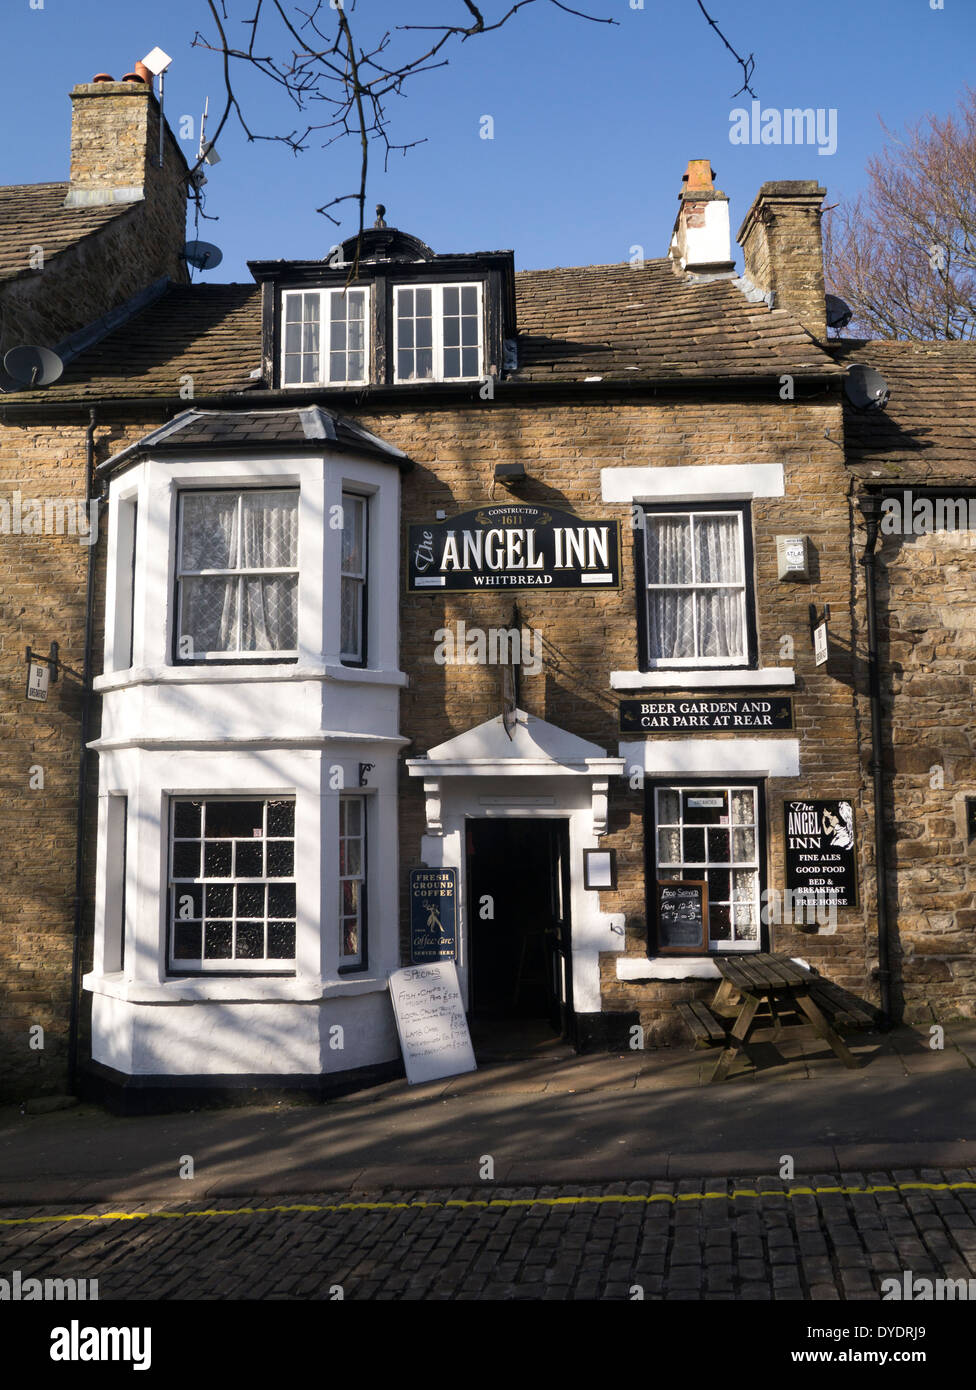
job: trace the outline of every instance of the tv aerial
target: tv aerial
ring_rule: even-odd
[[[205,105],[200,124],[200,138],[197,157],[198,161],[202,160],[212,167],[221,161],[221,157],[217,151],[213,142],[205,140],[205,132],[209,106],[209,96],[205,101]]]
[[[839,329],[846,327],[853,317],[853,312],[849,305],[841,298],[831,294],[826,294],[826,318],[828,328]]]
[[[205,241],[193,240],[185,243],[183,250],[183,255],[187,263],[200,270],[212,270],[222,262],[222,251],[215,245]]]
[[[30,345],[20,345],[8,350],[3,359],[4,374],[14,383],[13,389],[44,387],[52,384],[60,378],[64,369],[64,363],[57,353],[45,347]]]
[[[858,411],[879,410],[884,409],[890,397],[890,389],[881,373],[864,363],[852,363],[848,369],[848,373],[844,383],[844,391],[850,404]]]

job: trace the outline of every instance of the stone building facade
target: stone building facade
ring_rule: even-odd
[[[10,1095],[79,1084],[147,1105],[176,1090],[353,1084],[399,1065],[387,978],[414,950],[414,869],[452,881],[458,910],[453,954],[472,1021],[499,1020],[514,1038],[551,1026],[585,1049],[676,1041],[676,1003],[714,991],[717,950],[786,952],[875,1005],[880,999],[862,493],[965,478],[967,435],[946,425],[950,393],[974,381],[969,350],[852,344],[826,338],[819,212],[826,191],[813,182],[764,184],[739,230],[745,274],[735,273],[727,203],[706,160],[688,165],[669,255],[637,264],[515,272],[512,252],[447,254],[384,224],[366,233],[355,282],[345,261],[252,262],[255,286],[189,283],[181,254],[188,171],[169,134],[157,168],[158,106],[142,83],[104,83],[75,88],[71,184],[0,190],[0,309],[5,347],[27,339],[58,350],[66,370],[46,388],[6,381],[0,401],[2,488],[3,832],[18,871],[0,886],[0,1082]],[[887,894],[894,1008],[917,1018],[972,1011],[971,712],[965,545],[916,536],[881,548]],[[786,895],[811,816],[826,811],[848,877],[837,909],[816,913]],[[13,497],[83,501],[98,498],[98,539],[14,524]],[[855,413],[844,399],[849,364],[877,363],[894,389],[887,412]],[[60,642],[61,673],[45,704],[24,701],[24,647]],[[830,608],[828,659],[817,663],[810,619]],[[674,916],[672,883],[690,891],[691,917]],[[89,787],[79,875],[79,774]],[[31,246],[56,248],[31,269]]]

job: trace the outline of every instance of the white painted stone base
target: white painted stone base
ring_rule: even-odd
[[[388,991],[309,1002],[136,1004],[98,993],[92,999],[93,1060],[132,1076],[256,1075],[306,1075],[335,1074],[398,1059],[399,1049]],[[342,1028],[342,1047],[333,1046],[335,1024]]]

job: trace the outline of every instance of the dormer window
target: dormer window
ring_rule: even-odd
[[[396,382],[419,381],[441,381],[475,379],[483,375],[482,286],[478,283],[394,286],[395,348],[395,378]]]
[[[286,292],[283,297],[283,348],[282,381],[285,386],[364,384],[368,378],[369,352],[369,290],[363,287]]]
[[[514,259],[511,251],[437,254],[424,241],[382,223],[342,242],[326,260],[248,262],[262,289],[262,377],[271,387],[313,393],[331,388],[359,395],[361,387],[414,387],[460,387],[463,395],[501,368],[502,376],[518,368],[510,347],[516,337]]]

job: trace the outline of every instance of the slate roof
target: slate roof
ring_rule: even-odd
[[[256,448],[266,453],[270,446],[289,450],[321,452],[325,443],[335,448],[373,455],[397,463],[402,469],[411,466],[405,453],[354,422],[320,406],[279,408],[207,410],[188,409],[112,456],[100,465],[98,471],[111,472],[149,453],[155,456],[205,448],[209,452],[225,449],[236,453]]]
[[[674,274],[669,261],[661,258],[639,266],[622,264],[516,272],[515,281],[519,335],[519,366],[513,381],[569,383],[597,375],[606,381],[742,381],[785,372],[841,375],[842,369],[809,337],[791,313],[748,301],[742,290],[729,280],[695,283]],[[252,285],[198,283],[170,287],[156,302],[69,363],[60,382],[42,392],[17,392],[10,401],[67,400],[179,394],[182,378],[192,376],[195,395],[256,389],[251,374],[261,362],[260,289]]]
[[[260,291],[255,285],[198,283],[168,287],[159,299],[71,361],[59,381],[42,392],[20,391],[8,398],[11,402],[40,399],[62,400],[179,395],[187,377],[192,377],[194,396],[251,389],[256,385],[250,374],[261,363],[261,324]]]
[[[516,278],[520,370],[518,380],[577,380],[600,374],[606,379],[745,379],[773,373],[835,372],[833,364],[790,313],[749,302],[740,288],[727,279],[700,283],[674,274],[668,259],[654,259],[637,266],[619,264],[518,272]]]
[[[845,400],[845,427],[848,461],[866,482],[909,480],[917,483],[964,478],[976,484],[976,343],[839,340],[830,347],[835,360],[846,368],[856,362],[866,363],[882,373],[892,394],[885,410],[855,411]]]
[[[30,247],[42,245],[46,262],[70,246],[132,210],[131,203],[66,209],[62,206],[70,187],[68,182],[0,186],[0,285],[24,274],[37,274],[29,265]]]

